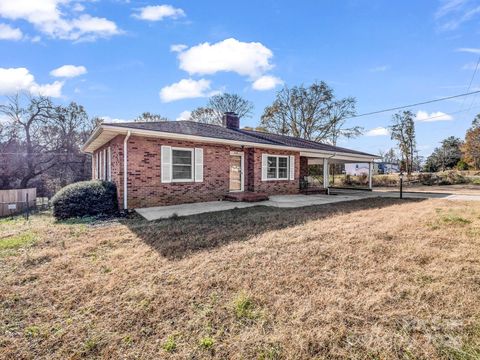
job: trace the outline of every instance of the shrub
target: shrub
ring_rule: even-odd
[[[105,181],[93,180],[95,181],[86,181],[74,183],[63,188],[54,196],[52,200],[54,216],[58,219],[65,219],[75,217],[91,216],[100,214],[109,215],[115,215],[118,211],[118,204],[117,200],[116,187],[114,183]]]

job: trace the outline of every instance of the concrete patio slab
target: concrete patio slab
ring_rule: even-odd
[[[175,205],[144,208],[135,209],[135,211],[149,221],[169,218],[175,215],[179,216],[186,216],[219,211],[231,210],[235,208],[243,208],[255,206],[263,203],[248,203],[240,202],[218,201],[213,201],[211,202],[205,202],[186,204]]]
[[[231,210],[235,208],[246,208],[256,206],[268,206],[280,208],[293,208],[334,203],[346,201],[351,201],[369,198],[381,197],[398,198],[399,194],[398,191],[362,191],[350,192],[352,191],[333,195],[326,195],[322,194],[310,195],[278,195],[270,196],[269,200],[265,201],[252,203],[240,202],[218,201],[155,207],[136,209],[136,212],[149,221],[169,218],[175,215],[180,216],[186,216],[219,211]],[[480,195],[459,195],[444,193],[404,192],[404,198],[442,198],[450,200],[475,201],[480,201]]]

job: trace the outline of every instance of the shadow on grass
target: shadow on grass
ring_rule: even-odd
[[[170,259],[176,259],[183,258],[198,251],[214,248],[233,242],[244,241],[252,237],[269,231],[278,230],[302,224],[314,220],[336,215],[352,213],[361,210],[387,207],[391,205],[423,201],[425,199],[410,199],[372,198],[353,201],[289,209],[285,209],[262,206],[209,213],[184,217],[180,217],[150,222],[136,214],[129,218],[122,221],[133,232],[162,255]]]

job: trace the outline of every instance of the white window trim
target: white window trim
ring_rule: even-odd
[[[289,175],[290,171],[290,165],[289,156],[287,155],[277,155],[265,154],[267,163],[266,165],[267,167],[266,179],[263,180],[266,181],[289,181],[290,177]],[[273,157],[277,158],[276,174],[276,178],[268,178],[268,159],[269,157]],[[279,158],[285,158],[287,161],[287,173],[285,178],[279,178]]]
[[[171,162],[170,166],[171,180],[172,183],[178,182],[179,183],[190,182],[194,182],[195,180],[195,173],[194,175],[195,169],[195,157],[194,148],[193,148],[172,147],[171,148]],[[186,151],[190,151],[191,153],[191,165],[190,163],[191,169],[191,178],[189,179],[174,179],[173,176],[173,165],[174,167],[173,160],[173,151],[175,150]]]

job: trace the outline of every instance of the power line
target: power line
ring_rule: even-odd
[[[355,118],[372,115],[378,114],[386,112],[389,112],[406,108],[414,107],[416,106],[443,101],[456,98],[467,96],[480,93],[480,90],[476,90],[478,91],[474,91],[456,95],[440,98],[421,102],[412,104],[395,107],[366,113],[361,114],[352,116],[347,118],[348,119]]]
[[[475,67],[474,72],[471,79],[468,87],[467,92],[470,91],[472,83],[473,83],[475,77],[478,70],[478,69],[480,62],[480,56],[479,56]],[[476,94],[473,98],[471,103],[469,107],[469,111],[470,111],[476,99]],[[464,98],[464,102],[465,104],[465,100]],[[463,109],[463,105],[462,103],[462,107]]]

